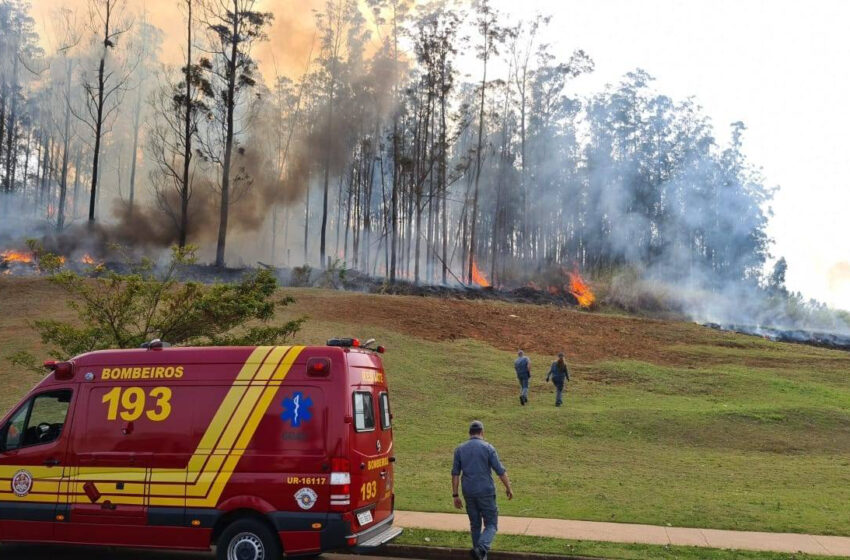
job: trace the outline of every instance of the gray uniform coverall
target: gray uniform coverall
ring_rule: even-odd
[[[462,491],[470,524],[473,547],[488,552],[497,531],[498,515],[495,487],[491,472],[492,470],[500,477],[507,471],[500,461],[494,446],[477,437],[471,437],[455,449],[452,472],[452,476],[461,476]],[[482,533],[482,520],[484,528]]]

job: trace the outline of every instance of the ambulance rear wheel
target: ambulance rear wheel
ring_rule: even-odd
[[[227,526],[218,539],[216,549],[217,560],[279,560],[282,555],[281,545],[277,537],[261,522],[251,519],[243,519],[234,522]]]

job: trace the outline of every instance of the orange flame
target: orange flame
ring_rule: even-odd
[[[0,260],[9,263],[15,262],[16,263],[32,263],[34,259],[33,254],[29,252],[26,252],[10,249],[0,253]]]
[[[490,287],[491,285],[487,279],[484,275],[479,269],[476,262],[473,259],[472,264],[472,278],[473,282],[479,286],[484,287]]]
[[[81,258],[81,263],[88,265],[94,265],[98,264],[92,256],[87,253]]]
[[[589,308],[595,303],[596,298],[590,287],[584,279],[580,275],[577,268],[575,268],[570,274],[569,291],[577,300],[581,308]]]

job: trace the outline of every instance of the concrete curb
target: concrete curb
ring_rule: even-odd
[[[470,560],[469,549],[453,549],[444,547],[432,546],[397,545],[389,544],[369,554],[376,556],[402,558],[411,558],[431,560]],[[554,555],[534,553],[498,551],[491,551],[488,555],[488,560],[601,560],[598,557]]]
[[[792,533],[774,533],[754,531],[707,529],[659,526],[641,524],[500,516],[499,521],[500,534],[563,539],[571,540],[666,546],[682,546],[792,554],[806,554],[850,558],[850,536],[833,536]],[[465,514],[449,513],[396,511],[396,524],[401,527],[444,531],[469,532],[468,518]]]

